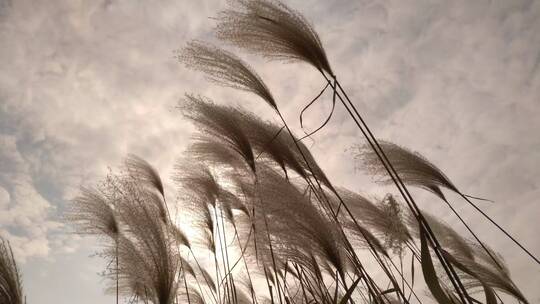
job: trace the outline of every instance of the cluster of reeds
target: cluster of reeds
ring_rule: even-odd
[[[178,188],[175,202],[166,202],[165,189],[157,172],[146,161],[134,156],[129,156],[119,173],[111,174],[99,186],[84,190],[74,202],[68,216],[81,233],[97,234],[105,241],[104,254],[110,261],[108,270],[113,291],[131,300],[149,303],[420,303],[501,303],[501,292],[527,304],[526,299],[512,281],[503,260],[470,229],[444,195],[441,187],[455,192],[480,211],[470,196],[463,194],[438,168],[421,156],[397,145],[377,140],[338,81],[315,30],[300,13],[275,0],[238,0],[218,16],[217,36],[224,41],[271,60],[307,62],[316,68],[328,83],[323,90],[332,90],[333,104],[340,101],[357,125],[366,144],[357,148],[360,166],[383,182],[395,184],[399,194],[371,198],[333,185],[301,140],[294,135],[279,110],[279,104],[254,69],[233,53],[203,42],[194,41],[178,52],[178,57],[188,67],[205,73],[213,83],[253,93],[267,103],[280,119],[280,125],[265,121],[241,108],[219,105],[204,97],[187,94],[179,106],[184,117],[193,122],[197,130],[186,152],[177,163],[174,180]],[[448,225],[419,209],[406,186],[420,187],[431,191],[451,208],[471,233],[472,239],[460,235]],[[415,268],[418,264],[431,297],[422,297],[415,286]]]

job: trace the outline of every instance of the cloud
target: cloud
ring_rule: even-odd
[[[46,257],[50,250],[48,235],[61,227],[61,224],[49,218],[49,214],[54,207],[36,191],[32,179],[29,175],[29,166],[20,154],[14,137],[0,134],[0,145],[2,149],[0,153],[0,195],[0,220],[1,226],[0,233],[10,241],[19,260],[23,262],[29,257],[38,256]]]

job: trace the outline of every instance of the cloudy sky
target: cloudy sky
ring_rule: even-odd
[[[23,272],[25,289],[29,303],[112,303],[112,296],[102,295],[105,284],[97,274],[103,267],[101,259],[89,257],[98,247],[94,240],[80,238],[70,234],[62,221],[62,212],[81,186],[94,183],[106,174],[108,167],[116,168],[128,151],[144,157],[158,168],[172,194],[175,187],[170,181],[174,163],[186,146],[192,130],[174,107],[186,92],[202,93],[224,104],[239,104],[269,119],[275,119],[267,106],[252,96],[208,85],[201,75],[187,70],[175,60],[173,52],[192,39],[216,41],[212,33],[214,21],[210,18],[227,5],[222,0],[135,1],[131,0],[58,0],[52,1],[0,0],[0,234],[11,242]],[[480,203],[482,208],[523,242],[533,252],[540,256],[540,135],[540,1],[515,0],[511,1],[363,0],[293,0],[286,2],[301,11],[312,21],[320,35],[334,70],[378,137],[390,140],[420,152],[439,166],[464,192],[490,198],[496,203]],[[309,143],[320,164],[336,184],[367,193],[392,190],[378,188],[354,167],[351,145],[362,142],[359,134],[343,109],[338,109],[330,125]],[[299,130],[298,113],[325,83],[312,68],[304,64],[268,63],[251,56],[242,56],[249,60],[269,85],[288,121]],[[516,282],[531,302],[540,302],[540,268],[456,196],[449,196],[476,232],[505,257]],[[460,231],[465,230],[432,195],[416,191],[422,207],[438,214]],[[330,109],[329,97],[308,112],[307,128],[315,128]]]

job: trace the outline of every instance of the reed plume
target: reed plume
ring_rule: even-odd
[[[22,287],[22,280],[9,242],[0,237],[0,303],[13,304],[21,304],[25,303],[25,299]]]
[[[239,154],[253,172],[256,173],[255,162],[252,147],[246,135],[241,128],[239,122],[235,120],[233,116],[229,115],[230,111],[234,111],[232,108],[213,104],[210,100],[190,95],[186,95],[186,99],[180,106],[183,111],[184,116],[192,121],[199,127],[201,132],[213,138]]]
[[[257,73],[245,62],[233,54],[224,50],[197,42],[191,42],[180,54],[179,58],[189,68],[201,71],[212,81],[218,84],[254,93],[264,100],[277,111],[275,100],[265,84]],[[286,164],[290,164],[297,173],[305,176],[304,170],[294,155],[291,155],[290,147],[284,145],[283,136],[279,136],[281,131],[273,125],[262,121],[257,117],[241,111],[237,111],[233,109],[220,107],[215,105],[208,105],[214,107],[213,112],[218,113],[228,112],[229,118],[242,124],[243,130],[249,137],[251,144],[258,147],[259,155],[264,152],[280,165],[286,174]],[[231,156],[227,149],[221,148],[206,139],[192,145],[192,149],[196,154],[206,156],[219,161]]]
[[[211,81],[220,85],[234,88],[253,93],[259,96],[275,109],[277,108],[276,104],[272,95],[261,79],[250,66],[235,55],[229,52],[211,45],[194,41],[189,43],[179,54],[178,59],[183,62],[189,68],[204,72],[207,78]]]
[[[357,220],[371,230],[376,235],[385,240],[384,247],[388,250],[392,250],[400,251],[403,246],[411,237],[408,229],[399,211],[399,207],[389,204],[397,204],[392,196],[388,196],[377,205],[368,199],[358,194],[345,189],[339,189],[338,191],[344,202],[350,208],[353,215]],[[353,225],[349,224],[350,228],[354,229]],[[380,243],[377,240],[375,244]]]
[[[148,162],[134,154],[129,154],[125,160],[125,166],[127,173],[138,180],[142,183],[146,183],[155,188],[164,198],[164,189],[162,181],[156,169],[151,166]]]
[[[293,139],[279,126],[273,123],[263,120],[252,113],[239,109],[238,113],[242,126],[259,157],[263,157],[268,159],[277,163],[288,178],[287,168],[291,169],[303,178],[307,177],[306,165],[296,151],[294,145]]]
[[[211,172],[209,167],[201,163],[191,163],[186,159],[182,159],[175,165],[175,173],[173,178],[182,193],[188,193],[194,201],[200,202],[204,205],[209,204],[214,206],[221,188],[213,173]]]
[[[260,198],[260,203],[264,205],[265,214],[260,216],[267,216],[272,225],[270,234],[276,238],[276,252],[280,253],[289,260],[310,268],[314,265],[306,264],[306,255],[313,254],[327,262],[342,274],[347,270],[344,260],[343,246],[340,237],[334,224],[322,215],[295,185],[285,180],[270,167],[264,167],[261,171],[260,184],[258,190],[258,194]]]
[[[528,301],[512,281],[504,272],[501,272],[499,268],[492,268],[462,256],[452,256],[447,253],[446,255],[449,260],[457,266],[464,274],[464,285],[467,289],[484,288],[482,289],[491,288],[502,291],[514,297],[518,300],[525,303],[529,303]],[[485,292],[489,294],[490,290]]]
[[[486,247],[465,238],[448,225],[430,214],[423,212],[424,216],[443,247],[445,257],[459,269],[460,269],[465,288],[469,289],[473,291],[478,288],[482,288],[486,290],[486,294],[490,294],[490,288],[502,291],[510,295],[523,302],[528,303],[526,299],[521,292],[512,281],[508,270],[503,260],[499,258],[495,262],[492,257],[498,257],[498,254],[488,247],[489,254],[485,252]],[[418,224],[412,215],[408,217],[409,226],[415,236],[419,237],[420,232],[418,228]]]
[[[463,237],[450,226],[427,212],[423,212],[423,215],[429,224],[432,230],[437,237],[444,249],[452,253],[453,255],[460,256],[470,259],[474,259],[474,256],[479,253],[473,246],[472,243]],[[407,220],[410,229],[413,233],[415,237],[419,237],[420,234],[417,220],[415,219],[413,215],[409,214]]]
[[[472,202],[469,198],[473,198],[481,200],[486,200],[474,197],[462,193],[457,188],[443,172],[421,155],[389,142],[381,141],[381,150],[385,153],[388,160],[403,183],[423,188],[433,193],[443,200],[451,209],[483,248],[488,255],[490,255],[489,251],[483,243],[445,197],[440,187],[448,189],[460,195],[469,204],[479,212],[509,238],[534,260],[540,265],[540,260],[535,256],[514,237],[498,224],[488,215]],[[394,183],[394,178],[388,175],[384,164],[380,162],[377,153],[368,146],[358,146],[358,153],[355,157],[362,162],[366,170],[379,177],[381,182],[386,183]],[[496,263],[496,257],[491,257],[494,262]]]
[[[144,160],[131,154],[126,160],[120,174],[111,174],[96,188],[83,188],[81,195],[74,200],[65,217],[72,222],[78,233],[105,236],[108,242],[104,256],[117,261],[117,268],[110,269],[109,278],[118,280],[118,286],[111,288],[126,296],[156,303],[172,303],[178,289],[177,278],[180,270],[178,244],[190,246],[189,241],[180,229],[170,222],[166,205],[163,185],[157,171]]]
[[[385,141],[378,141],[381,147],[401,179],[406,184],[423,188],[435,194],[444,200],[447,200],[439,187],[444,187],[457,193],[461,193],[444,173],[420,154],[413,152],[393,143]],[[361,146],[357,146],[357,153],[354,157],[361,162],[362,166],[361,168],[366,170],[370,173],[379,178],[379,182],[387,184],[393,183],[392,179],[386,172],[386,170],[376,154],[370,146],[365,145]]]
[[[82,188],[79,196],[74,199],[65,214],[66,219],[72,223],[79,234],[87,234],[108,237],[115,241],[120,233],[120,226],[115,212],[111,203],[99,190],[90,188]]]
[[[223,40],[272,60],[289,61],[303,61],[312,65],[320,71],[325,71],[331,75],[334,75],[319,37],[309,22],[298,12],[275,0],[237,0],[231,9],[226,10],[219,14],[218,19],[219,23],[216,28],[217,37]]]
[[[116,186],[120,189],[121,196],[117,204],[118,214],[126,230],[125,237],[120,239],[118,250],[119,264],[118,273],[121,281],[127,281],[131,287],[133,281],[143,282],[147,295],[147,300],[157,303],[172,303],[178,290],[178,283],[176,279],[180,270],[180,265],[176,248],[172,246],[174,238],[166,223],[162,221],[160,210],[155,202],[156,196],[148,193],[148,189],[142,185],[135,179],[120,179]]]

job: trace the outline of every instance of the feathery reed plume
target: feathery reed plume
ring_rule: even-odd
[[[419,154],[408,150],[393,143],[385,141],[378,141],[381,147],[401,179],[406,184],[420,187],[432,192],[444,200],[447,200],[439,187],[443,187],[460,194],[460,192],[443,172],[425,158]],[[357,146],[358,152],[355,156],[356,160],[360,160],[366,170],[376,176],[380,178],[379,182],[388,183],[392,183],[392,179],[386,172],[386,170],[376,154],[369,146],[364,145],[362,146]]]
[[[266,166],[261,166],[260,183],[258,188],[259,202],[264,205],[264,214],[272,224],[270,233],[276,240],[276,252],[281,256],[292,262],[312,268],[312,264],[306,262],[306,254],[314,254],[331,265],[343,275],[346,269],[341,239],[334,224],[321,214],[296,186],[287,181],[271,168]]]
[[[177,280],[180,269],[177,241],[189,247],[189,242],[185,236],[181,237],[179,229],[175,229],[169,221],[164,200],[163,185],[157,172],[145,161],[135,156],[129,156],[126,160],[121,174],[111,174],[95,189],[82,189],[82,194],[74,200],[66,216],[74,225],[79,233],[106,236],[114,241],[114,246],[108,246],[105,251],[105,257],[116,260],[117,264],[108,275],[117,281],[116,291],[132,298],[163,304],[171,304],[177,292]]]
[[[509,272],[503,260],[499,258],[495,262],[492,257],[498,257],[497,253],[488,247],[489,254],[484,250],[487,248],[464,238],[447,224],[442,222],[432,215],[423,212],[424,216],[443,247],[445,257],[463,272],[464,285],[467,289],[482,288],[492,288],[500,290],[515,297],[519,300],[528,303],[523,295],[511,280]],[[414,235],[418,237],[420,233],[416,219],[410,215],[408,219],[410,229],[414,232]]]
[[[164,189],[162,181],[157,170],[150,165],[147,161],[133,154],[129,154],[125,160],[125,167],[128,173],[136,178],[142,182],[147,183],[152,186],[156,188],[164,198]]]
[[[261,79],[249,65],[234,55],[221,49],[196,42],[192,42],[184,50],[179,57],[188,67],[205,72],[211,80],[223,85],[254,93],[263,99],[279,112],[272,96],[267,87]],[[332,186],[305,146],[301,143],[296,144],[301,151],[292,154],[290,148],[294,148],[296,139],[283,134],[276,127],[273,133],[268,132],[270,125],[260,121],[252,115],[247,115],[230,108],[214,106],[214,118],[207,115],[207,120],[215,120],[218,116],[222,120],[227,113],[230,120],[238,116],[236,122],[240,122],[255,124],[260,127],[255,128],[251,125],[244,129],[245,134],[259,131],[258,139],[263,138],[263,142],[259,142],[261,152],[266,151],[282,168],[286,172],[285,166],[286,162],[299,174],[305,178],[306,172],[299,162],[300,158],[299,152],[307,155],[308,166],[312,167],[313,174],[326,185],[331,188]],[[196,151],[210,155],[217,161],[227,156],[226,150],[209,147],[208,142],[203,142],[192,147]],[[236,145],[232,145],[254,170],[247,148],[237,149],[245,144],[238,136]],[[285,8],[290,13],[294,12],[280,4],[274,8],[280,7]],[[200,114],[204,116],[204,112],[198,109]],[[193,96],[188,96],[193,102]],[[278,136],[280,139],[273,138]]]
[[[72,223],[79,234],[88,234],[100,236],[106,236],[115,241],[120,233],[120,227],[115,212],[105,196],[96,189],[82,188],[79,196],[74,199],[65,214],[66,219]]]
[[[195,238],[193,242],[204,244],[209,250],[213,252],[215,243],[214,238],[214,220],[209,207],[209,202],[203,200],[199,197],[192,194],[183,194],[180,200],[185,213],[190,216],[191,223],[193,228],[200,229],[200,238]]]
[[[447,224],[438,219],[434,216],[426,212],[423,212],[424,217],[427,221],[432,230],[443,247],[446,250],[457,256],[462,256],[469,259],[474,259],[475,254],[477,254],[469,241],[464,238]],[[419,237],[420,232],[417,220],[412,214],[408,214],[407,220],[409,228],[413,233],[415,237]]]
[[[498,272],[505,277],[510,278],[510,272],[505,261],[500,255],[487,245],[482,246],[476,243],[468,243],[474,252],[474,259],[480,263]],[[488,250],[482,250],[486,248]]]
[[[202,164],[193,163],[189,163],[188,159],[181,159],[175,166],[175,173],[173,178],[183,193],[191,193],[192,198],[196,198],[204,204],[209,204],[214,206],[221,188],[216,179],[208,167]]]
[[[410,239],[410,234],[399,211],[399,207],[392,196],[387,195],[381,203],[377,204],[360,195],[345,189],[339,189],[338,192],[357,220],[371,229],[377,235],[385,240],[384,248],[400,251],[405,243]]]
[[[354,248],[361,249],[365,249],[369,248],[369,244],[372,244],[373,248],[386,256],[389,256],[385,247],[377,237],[371,232],[365,228],[361,226],[357,225],[350,219],[343,220],[343,227],[354,236],[352,244]]]
[[[535,261],[540,265],[540,260],[535,256],[517,240],[485,213],[475,204],[471,202],[468,195],[461,193],[445,174],[421,155],[389,142],[381,141],[381,148],[399,176],[404,183],[423,188],[435,194],[447,203],[447,204],[483,248],[485,246],[469,226],[461,217],[445,197],[440,187],[446,188],[460,195],[473,207],[478,211],[508,237]],[[367,170],[380,177],[382,182],[387,183],[393,183],[392,176],[387,175],[385,166],[379,161],[377,153],[367,146],[359,146],[356,158],[362,161]],[[485,248],[484,249],[489,255],[489,250]],[[491,258],[496,262],[496,257]]]
[[[181,106],[184,116],[192,121],[199,127],[201,132],[205,133],[219,141],[238,153],[245,161],[253,172],[256,172],[254,156],[251,145],[246,135],[240,127],[239,122],[235,120],[233,116],[228,113],[234,110],[229,107],[219,106],[212,103],[209,99],[205,99],[191,95],[186,95],[185,101]]]
[[[172,303],[178,290],[178,283],[176,279],[180,270],[180,263],[176,248],[171,244],[176,244],[170,230],[160,217],[160,211],[153,202],[149,202],[153,197],[148,195],[149,190],[136,179],[120,178],[114,190],[120,192],[120,198],[116,205],[119,216],[126,229],[125,237],[121,237],[118,248],[119,264],[118,272],[121,281],[131,282],[136,281],[142,282],[148,295],[147,300],[157,303],[163,303],[168,304]]]
[[[509,277],[508,278],[504,272],[501,272],[499,268],[493,269],[495,268],[488,267],[473,260],[460,256],[453,256],[448,253],[446,253],[447,258],[468,276],[464,281],[464,285],[467,289],[482,288],[486,289],[487,287],[499,290],[508,294],[514,297],[518,300],[525,303],[529,303],[518,288],[515,285]]]
[[[201,135],[197,135],[192,143],[188,147],[186,152],[193,160],[212,167],[220,167],[227,166],[239,170],[248,170],[252,173],[251,168],[246,162],[244,158],[236,151],[219,141],[209,136]]]
[[[314,158],[308,148],[291,133],[282,131],[282,127],[272,123],[264,121],[252,114],[242,110],[238,110],[238,114],[242,115],[240,120],[244,129],[254,147],[259,151],[259,155],[267,155],[269,159],[274,161],[285,171],[284,167],[288,166],[305,180],[308,176],[308,172],[331,190],[333,187],[323,171]]]
[[[219,196],[223,191],[215,177],[208,167],[201,163],[195,164],[188,162],[186,158],[178,162],[175,167],[175,171],[174,180],[178,185],[181,198],[180,202],[186,213],[190,215],[190,220],[193,226],[202,230],[203,241],[207,248],[213,252],[215,248],[214,232],[215,226],[215,220],[210,209],[211,207],[215,208]]]
[[[331,190],[333,187],[323,171],[318,164],[307,147],[302,142],[298,142],[295,136],[291,133],[283,131],[281,127],[272,123],[264,121],[253,114],[241,109],[237,109],[229,112],[229,116],[236,116],[236,120],[239,121],[244,131],[253,147],[259,154],[259,156],[264,155],[271,160],[276,162],[284,171],[287,176],[286,166],[289,167],[304,179],[308,178],[308,172]]]
[[[0,303],[13,304],[24,304],[24,297],[22,287],[22,280],[9,242],[0,237]]]
[[[115,196],[110,193],[108,198],[106,194],[101,192],[96,189],[82,188],[81,195],[74,199],[72,203],[68,208],[65,217],[71,224],[75,226],[76,232],[80,234],[88,234],[95,235],[100,237],[104,236],[108,237],[108,241],[113,241],[115,249],[108,257],[116,261],[116,268],[115,272],[118,274],[118,240],[120,233],[120,227],[119,222],[111,204],[111,200],[115,201]],[[118,304],[120,289],[118,276],[116,278],[116,296]]]
[[[238,113],[242,126],[254,148],[258,153],[258,157],[263,156],[277,163],[288,177],[287,166],[303,178],[307,178],[306,165],[295,151],[294,143],[290,136],[280,126],[263,120],[252,113],[239,109]]]
[[[209,80],[220,85],[234,88],[254,93],[259,96],[275,109],[277,108],[276,104],[272,95],[261,79],[249,65],[233,54],[220,48],[199,42],[195,41],[189,43],[179,54],[178,59],[183,62],[189,68],[204,72]]]
[[[249,65],[232,54],[217,48],[193,42],[181,52],[180,59],[186,62],[187,66],[205,72],[216,83],[252,92],[261,97],[279,113],[273,97],[261,79]],[[252,115],[247,115],[234,109],[214,106],[214,118],[228,116],[232,121],[235,116],[237,122],[243,122],[244,126],[248,122],[257,124],[259,128],[253,128],[253,124],[244,128],[245,135],[259,131],[259,138],[263,137],[262,147],[259,154],[266,151],[271,158],[278,163],[287,175],[285,164],[289,164],[297,173],[306,178],[305,167],[309,167],[312,174],[328,187],[333,189],[328,179],[304,145],[296,140],[292,134],[288,136],[281,133],[280,129],[268,134],[269,124],[260,122]],[[231,156],[227,149],[220,148],[215,144],[203,140],[191,147],[200,155],[205,155],[216,161],[223,160]],[[249,153],[245,153],[248,149],[233,148],[244,146],[240,140],[237,145],[232,145],[233,149],[240,153],[254,171],[254,166],[251,161]],[[300,159],[303,158],[308,164],[302,165]],[[295,148],[300,151],[292,153],[291,148]]]
[[[151,269],[151,263],[140,251],[136,243],[125,237],[121,236],[118,241],[118,247],[117,252],[111,252],[111,255],[119,255],[119,266],[116,272],[118,273],[120,280],[120,291],[122,294],[127,296],[134,295],[146,300],[152,300],[149,296],[150,290],[148,290],[148,286],[152,285],[152,279],[153,275]]]
[[[125,163],[123,175],[111,176],[99,190],[85,190],[75,203],[71,218],[86,233],[108,236],[115,241],[115,248],[108,247],[105,254],[116,257],[119,264],[112,274],[120,277],[122,294],[147,302],[170,304],[174,302],[205,303],[204,294],[199,282],[206,282],[205,292],[210,291],[215,303],[257,303],[259,296],[249,273],[251,267],[256,268],[255,279],[266,279],[270,299],[260,302],[299,303],[353,303],[352,294],[361,280],[369,292],[369,299],[359,292],[365,302],[380,304],[408,301],[387,265],[392,264],[399,271],[387,253],[389,249],[400,254],[404,245],[410,246],[414,258],[418,258],[411,238],[416,235],[421,240],[421,262],[426,284],[440,303],[473,303],[466,290],[485,289],[487,304],[493,304],[495,288],[526,302],[520,291],[514,285],[502,260],[494,260],[490,248],[480,252],[477,245],[463,238],[449,226],[428,215],[424,217],[406,188],[405,183],[427,189],[446,201],[441,186],[456,192],[465,198],[442,172],[422,157],[391,143],[377,141],[363,121],[332,72],[318,35],[302,15],[277,0],[233,0],[236,5],[219,16],[218,37],[271,59],[286,61],[304,61],[316,67],[328,82],[320,95],[330,86],[333,90],[333,103],[339,98],[364,134],[373,150],[359,149],[367,168],[387,182],[395,182],[414,216],[403,216],[399,201],[390,195],[373,202],[355,193],[334,188],[307,148],[290,130],[268,88],[250,66],[234,55],[217,47],[195,41],[179,52],[178,58],[191,68],[204,72],[213,83],[254,93],[265,100],[277,113],[283,122],[283,127],[265,121],[240,109],[217,105],[206,99],[188,94],[180,106],[185,117],[193,122],[199,131],[186,153],[188,159],[176,167],[175,181],[179,183],[183,215],[191,216],[191,224],[198,229],[208,249],[212,251],[215,276],[200,265],[194,252],[198,247],[170,220],[162,181],[155,169],[138,156],[129,156]],[[368,247],[393,285],[383,292],[364,268],[355,251]],[[439,279],[429,246],[438,257],[456,290],[455,294]],[[236,265],[244,259],[251,298],[233,282],[243,275]],[[179,246],[187,247],[197,263],[196,269],[182,256]],[[241,253],[230,251],[238,260],[230,267],[228,247],[236,240]],[[198,284],[199,292],[188,285],[187,274]],[[351,245],[346,234],[352,234],[356,246]],[[183,277],[184,289],[178,287]],[[400,300],[393,298],[393,292],[400,296]],[[348,214],[338,212],[343,207]],[[234,231],[227,231],[232,224]]]
[[[234,2],[237,7],[221,12],[218,17],[219,23],[216,29],[217,37],[252,52],[273,60],[290,61],[304,61],[314,66],[320,71],[325,71],[332,75],[333,73],[318,35],[306,19],[298,12],[275,0],[238,0]]]

